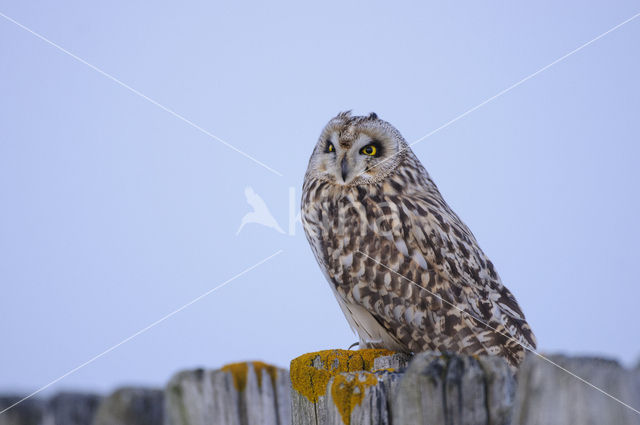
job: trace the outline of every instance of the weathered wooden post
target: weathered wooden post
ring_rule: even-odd
[[[92,422],[102,398],[100,395],[74,392],[62,392],[55,395],[47,401],[43,421],[43,425],[90,425]]]
[[[332,350],[307,354],[293,360],[291,364],[292,406],[292,425],[315,425],[444,424],[450,425],[465,424],[509,424],[514,401],[515,381],[506,362],[497,358],[477,358],[455,355],[443,355],[439,353],[422,353],[414,357],[406,368],[408,359],[405,355],[383,350]]]
[[[290,367],[292,391],[292,424],[297,425],[332,425],[356,423],[384,424],[388,423],[387,394],[399,376],[391,366],[394,360],[397,366],[404,366],[405,357],[388,350],[328,350],[303,355],[293,360]],[[375,360],[382,358],[387,360],[376,364]]]
[[[640,370],[625,369],[617,361],[588,357],[570,357],[559,355],[553,355],[548,358],[566,370],[561,369],[535,355],[528,355],[518,372],[518,385],[514,424],[521,425],[544,425],[548,424],[561,425],[588,424],[640,425],[640,415],[567,372],[571,372],[635,409],[640,409]]]
[[[227,365],[217,370],[205,370],[201,369],[180,372],[171,379],[165,390],[165,425],[288,425],[290,420],[290,388],[288,371],[260,362],[246,362]]]
[[[427,352],[416,355],[405,372],[392,399],[392,416],[394,424],[477,424],[510,425],[515,396],[516,384],[512,372],[504,360],[495,357],[475,357]]]
[[[47,399],[36,397],[27,398],[23,395],[0,395],[0,404],[0,425],[91,425],[97,409],[102,399],[100,395],[96,394],[76,392],[60,392]]]
[[[91,425],[163,425],[164,409],[164,391],[157,389],[125,387],[118,389],[101,401]]]
[[[35,398],[28,399],[21,403],[16,405],[24,396],[22,395],[2,395],[0,398],[0,411],[11,408],[0,415],[0,425],[41,425],[45,408],[45,401]]]

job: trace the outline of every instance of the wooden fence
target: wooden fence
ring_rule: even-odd
[[[61,393],[47,399],[30,399],[0,415],[0,425],[364,425],[465,424],[562,425],[591,424],[640,425],[640,415],[621,403],[640,409],[640,370],[624,369],[615,361],[583,357],[549,356],[556,366],[534,355],[526,358],[516,378],[502,360],[492,357],[473,357],[435,353],[421,353],[412,358],[383,350],[329,350],[304,355],[292,360],[289,371],[259,362],[247,362],[232,364],[216,370],[198,369],[179,372],[172,377],[164,389],[122,388],[105,397],[93,394]],[[0,396],[0,410],[20,399],[20,395]],[[568,371],[584,379],[610,396],[571,375]]]

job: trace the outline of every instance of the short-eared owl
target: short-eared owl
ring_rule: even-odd
[[[480,248],[472,233],[447,204],[427,172],[398,131],[373,113],[368,116],[353,116],[347,111],[332,119],[323,130],[310,159],[304,182],[302,200],[302,218],[306,234],[316,258],[353,330],[358,333],[361,347],[382,347],[406,352],[451,351],[474,355],[485,354],[502,356],[515,368],[523,359],[525,351],[522,345],[535,350],[535,337],[514,297],[502,283],[493,265]]]

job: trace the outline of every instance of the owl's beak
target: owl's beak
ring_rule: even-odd
[[[347,160],[346,156],[342,158],[341,163],[341,175],[343,179],[344,182],[346,182],[346,178],[348,175],[349,171],[348,167]]]

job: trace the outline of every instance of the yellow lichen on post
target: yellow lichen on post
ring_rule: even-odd
[[[375,369],[371,371],[376,372],[386,372],[391,373],[396,372],[396,369],[394,368],[383,368],[381,369]]]
[[[234,386],[240,393],[246,388],[248,369],[249,363],[251,363],[257,378],[259,387],[262,388],[262,372],[264,369],[271,378],[273,386],[276,381],[277,371],[276,367],[260,361],[255,361],[251,362],[243,362],[229,364],[222,367],[220,370],[231,373],[234,382]]]
[[[248,362],[241,362],[239,363],[234,363],[223,366],[221,370],[226,372],[231,373],[234,383],[234,387],[240,392],[244,390],[246,386],[248,369]]]
[[[369,371],[373,370],[374,360],[379,357],[393,355],[393,351],[382,349],[366,349],[357,351],[347,350],[327,350],[305,354],[291,361],[290,372],[292,388],[315,404],[320,396],[325,395],[328,382],[332,377],[344,372]],[[319,369],[313,363],[319,363]]]
[[[276,366],[271,365],[260,361],[253,361],[252,364],[258,380],[258,384],[261,389],[262,387],[262,375],[264,370],[270,376],[272,385],[275,385],[278,371]]]
[[[345,425],[350,425],[351,414],[355,406],[362,402],[366,388],[375,385],[378,381],[376,374],[369,372],[360,372],[350,376],[340,374],[335,376],[331,385],[331,393],[333,401],[339,412]]]

